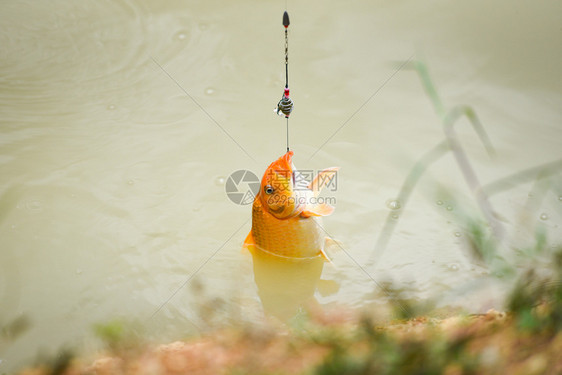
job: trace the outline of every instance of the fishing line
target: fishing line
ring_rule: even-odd
[[[289,150],[289,124],[288,117],[286,117],[286,139],[287,153]]]
[[[288,62],[288,28],[290,23],[289,16],[286,10],[283,15],[283,21],[282,23],[285,29],[285,68],[286,78],[284,90],[283,95],[277,106],[274,110],[277,114],[286,118],[286,139],[287,151],[289,151],[289,117],[292,111],[293,107],[293,102],[289,96],[290,91],[288,83],[289,79],[288,70],[289,63]]]

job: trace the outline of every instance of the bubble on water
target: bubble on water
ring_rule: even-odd
[[[560,196],[559,195],[558,200],[562,202],[562,196]]]
[[[80,273],[81,275],[83,271],[79,268],[76,269],[76,274],[80,275]]]
[[[182,41],[187,39],[187,33],[184,31],[180,31],[176,33],[174,38],[178,40]]]
[[[129,179],[127,182],[128,185],[134,185],[135,183],[136,182],[132,179]]]
[[[441,206],[441,204],[442,206],[444,202],[440,200],[438,200],[437,199],[436,204]]]
[[[399,215],[398,214],[394,214],[390,217],[392,217],[392,219],[397,220],[399,219]]]
[[[222,186],[225,184],[226,178],[224,176],[220,176],[216,178],[215,179],[215,184],[218,186]]]
[[[42,203],[38,200],[32,200],[26,203],[26,208],[30,210],[37,211],[41,210],[42,208]]]
[[[455,232],[454,235],[456,237],[461,237],[462,234],[459,232]]]
[[[453,209],[453,207],[449,205],[450,206],[448,206],[445,208],[449,211],[452,211]]]
[[[210,87],[206,89],[205,90],[205,94],[207,95],[211,95],[215,94],[216,90],[214,88]]]
[[[548,220],[549,218],[548,214],[544,213],[543,212],[540,216],[540,219],[544,221]]]
[[[389,209],[393,210],[397,210],[401,208],[401,202],[398,200],[394,199],[390,199],[386,201],[386,205]]]
[[[115,110],[116,108],[117,107],[113,104],[111,104],[107,106],[107,109],[110,110]]]
[[[458,271],[460,268],[458,264],[454,263],[453,263],[448,266],[450,270],[454,271]]]

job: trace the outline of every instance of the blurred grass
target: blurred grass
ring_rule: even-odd
[[[134,355],[144,348],[147,344],[142,326],[139,322],[134,322],[123,318],[119,318],[103,323],[98,323],[93,326],[93,330],[95,334],[102,342],[107,351],[113,355],[122,357]]]
[[[523,274],[515,283],[506,303],[509,308],[508,315],[491,311],[487,314],[457,317],[461,323],[451,329],[447,329],[447,319],[439,321],[427,317],[415,318],[402,322],[396,321],[386,326],[378,326],[368,317],[363,318],[353,334],[332,334],[333,339],[324,343],[331,349],[322,362],[312,372],[319,375],[352,374],[490,374],[508,373],[529,374],[558,374],[562,369],[562,361],[558,355],[562,347],[562,249],[553,254],[553,275],[549,278],[539,278],[531,269]],[[542,250],[544,239],[539,236],[537,240],[536,251]],[[406,329],[398,328],[398,335],[394,329],[403,325]]]
[[[483,124],[480,120],[475,109],[467,105],[460,105],[449,109],[444,105],[437,89],[434,84],[426,64],[418,60],[413,60],[406,66],[415,71],[428,98],[439,120],[445,138],[419,158],[403,181],[396,199],[401,206],[400,211],[394,210],[388,213],[382,229],[380,232],[369,262],[371,267],[382,255],[401,217],[400,212],[406,209],[409,200],[419,181],[434,163],[450,153],[456,161],[456,165],[472,195],[469,200],[477,206],[484,222],[477,227],[472,225],[468,232],[475,241],[484,239],[482,228],[489,228],[491,235],[486,236],[485,243],[474,244],[481,249],[496,247],[502,243],[506,234],[498,214],[489,200],[490,196],[500,193],[529,182],[534,182],[533,190],[541,190],[529,192],[528,206],[538,207],[538,198],[543,199],[546,193],[551,191],[561,197],[560,177],[555,181],[555,176],[560,174],[562,170],[562,160],[554,160],[501,177],[484,185],[480,183],[478,176],[471,162],[462,145],[464,140],[457,135],[454,127],[460,118],[466,118],[476,133],[488,155],[494,157],[496,152]]]
[[[27,315],[20,315],[7,323],[1,324],[0,335],[0,341],[4,340],[7,341],[13,341],[17,339],[25,333],[30,329],[32,325],[30,320]]]

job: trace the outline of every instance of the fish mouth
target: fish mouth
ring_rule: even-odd
[[[287,180],[287,184],[292,183],[290,187],[291,188],[295,187],[296,177],[294,172],[296,167],[292,164],[293,151],[288,151],[273,163],[271,164],[270,168],[274,171],[280,176]]]
[[[285,169],[291,172],[293,172],[292,171],[294,167],[292,161],[293,153],[294,155],[293,151],[287,151],[287,153],[283,155],[282,159],[283,159],[285,166],[284,164]]]

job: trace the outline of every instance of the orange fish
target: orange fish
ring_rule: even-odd
[[[268,167],[262,179],[260,190],[254,199],[252,213],[252,228],[244,243],[244,247],[249,249],[256,248],[273,255],[289,258],[311,258],[320,256],[329,260],[324,250],[326,239],[326,235],[321,226],[320,217],[330,215],[335,208],[325,203],[317,204],[319,191],[332,180],[338,169],[337,167],[329,168],[322,171],[309,183],[302,174],[297,171],[292,162],[293,151],[289,151]]]

